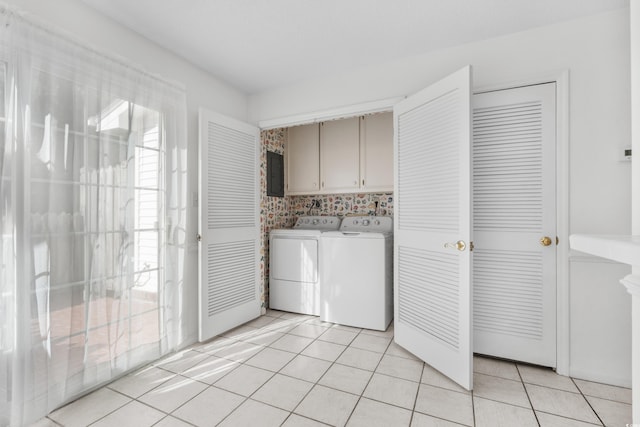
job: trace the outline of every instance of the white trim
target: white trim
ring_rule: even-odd
[[[569,256],[569,262],[572,263],[578,262],[581,263],[589,263],[612,264],[623,265],[618,262],[613,260],[595,256],[593,255],[588,255],[581,253],[577,251],[570,251]],[[580,256],[575,254],[580,253]]]
[[[576,369],[574,367],[571,371],[571,376],[574,378],[589,378],[589,381],[609,385],[628,388],[631,386],[631,379],[627,376],[619,377],[611,375],[608,373],[596,372],[592,369],[588,369],[580,368]],[[625,425],[632,426],[632,424],[627,424]]]
[[[556,83],[556,230],[559,241],[556,254],[556,291],[557,295],[556,310],[556,371],[563,375],[569,375],[570,351],[569,306],[569,163],[569,69],[564,69],[505,83],[476,87],[473,94],[547,83]],[[572,256],[570,261],[581,261],[584,257],[579,258]]]
[[[569,182],[569,143],[570,139],[569,128],[569,69],[556,73],[556,90],[557,95],[556,102],[557,109],[556,136],[557,151],[556,158],[556,187],[557,231],[560,243],[557,249],[557,360],[556,370],[559,374],[568,375],[570,366],[570,324],[569,273]]]
[[[315,123],[343,118],[353,117],[365,114],[392,111],[394,105],[406,97],[395,97],[386,99],[344,106],[320,111],[273,119],[264,120],[258,122],[258,127],[263,130]]]

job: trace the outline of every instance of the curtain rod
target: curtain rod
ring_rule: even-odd
[[[108,61],[111,61],[140,74],[158,81],[180,91],[185,91],[185,86],[183,83],[166,79],[137,66],[130,64],[125,58],[113,53],[106,54],[86,43],[79,40],[71,34],[65,31],[47,24],[33,14],[19,10],[0,1],[0,15],[6,17],[8,20],[12,19],[19,20],[23,23],[43,32],[50,36],[60,39],[72,44]],[[4,22],[5,27],[11,26],[11,21]]]

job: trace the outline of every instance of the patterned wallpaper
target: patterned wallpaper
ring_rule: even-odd
[[[268,258],[269,254],[268,241],[269,233],[272,229],[292,227],[293,223],[290,219],[288,197],[277,197],[267,196],[266,175],[267,155],[267,151],[271,151],[279,154],[284,154],[284,146],[286,134],[285,129],[273,129],[261,132],[262,147],[260,161],[260,178],[261,200],[260,211],[261,233],[261,258],[260,267],[263,286],[262,291],[262,308],[268,307]]]
[[[262,293],[262,307],[266,308],[268,304],[268,271],[269,257],[268,238],[271,230],[281,228],[291,228],[300,215],[323,215],[334,216],[357,215],[370,215],[393,216],[393,193],[349,194],[274,197],[266,196],[266,152],[271,151],[283,155],[286,136],[286,129],[273,129],[261,132],[262,148],[260,165],[261,201],[260,211],[261,233],[261,263],[260,267],[263,286]],[[320,207],[313,207],[313,200],[318,200]]]

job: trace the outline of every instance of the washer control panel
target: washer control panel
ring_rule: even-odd
[[[340,226],[340,218],[336,216],[300,216],[297,220],[293,228],[295,229],[310,230],[338,230]]]
[[[365,232],[373,232],[384,233],[393,231],[393,221],[392,217],[372,216],[364,216],[362,217],[355,216],[344,218],[340,227],[340,231]]]

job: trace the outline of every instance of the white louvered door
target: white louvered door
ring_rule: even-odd
[[[259,268],[259,129],[216,113],[201,109],[199,120],[199,190],[200,196],[199,227],[201,238],[199,245],[199,340],[203,341],[252,319],[260,315]]]
[[[471,237],[470,151],[471,147],[471,67],[466,67],[394,106],[394,127],[396,216],[394,238],[394,282],[395,342],[408,350],[467,389],[472,389],[471,262],[469,244]]]
[[[473,270],[474,292],[474,351],[479,353],[552,367],[556,367],[556,249],[555,116],[555,83],[543,84],[477,94],[473,100],[473,153],[474,265]],[[544,247],[540,240],[546,236],[551,239],[550,245]]]

